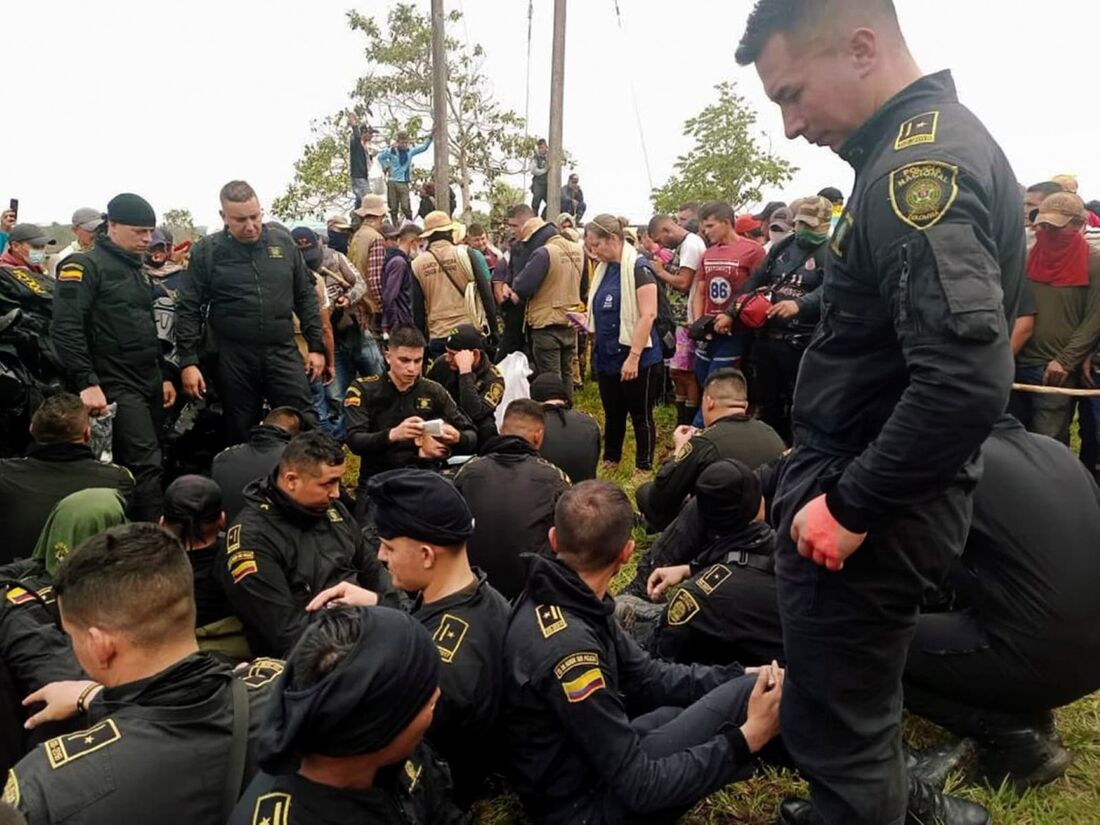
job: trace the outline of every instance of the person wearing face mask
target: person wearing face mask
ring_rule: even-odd
[[[787,444],[792,443],[789,412],[801,358],[820,315],[821,291],[832,210],[832,205],[825,197],[815,196],[797,200],[791,204],[794,231],[774,245],[765,260],[744,285],[743,294],[765,289],[772,302],[765,325],[758,332],[751,351],[755,372],[755,388],[760,417],[777,431]],[[777,222],[773,214],[772,226]]]
[[[765,250],[769,252],[787,238],[793,235],[794,231],[793,222],[793,215],[790,209],[784,206],[775,210],[771,215],[768,224],[768,241],[765,245]]]
[[[69,255],[79,252],[88,252],[94,244],[96,231],[103,222],[103,217],[100,210],[88,207],[76,209],[73,214],[71,222],[71,228],[75,238],[73,242],[61,250],[50,259],[50,272],[52,277],[56,277],[56,271],[60,263]]]
[[[0,257],[0,266],[28,269],[40,275],[45,273],[47,247],[56,246],[56,241],[49,238],[40,227],[29,223],[21,223],[13,227],[9,236],[9,245]]]
[[[1086,221],[1086,209],[1080,197],[1068,192],[1058,192],[1043,199],[1034,220],[1035,242],[1028,256],[1027,277],[1036,308],[1034,332],[1017,355],[1015,380],[1020,383],[1075,388],[1083,365],[1100,339],[1100,252],[1089,246],[1083,233]],[[1068,396],[1032,394],[1024,400],[1026,423],[1032,431],[1069,443],[1069,426],[1073,417],[1074,399]]]

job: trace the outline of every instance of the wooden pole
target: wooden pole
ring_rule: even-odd
[[[433,82],[433,119],[434,175],[437,208],[447,212],[448,195],[450,183],[449,164],[449,145],[447,119],[447,72],[443,0],[432,0],[432,60]]]
[[[555,0],[552,64],[551,108],[549,122],[549,166],[547,176],[547,219],[552,222],[556,219],[560,211],[560,194],[562,186],[563,143],[563,115],[565,59],[566,11],[566,0]]]

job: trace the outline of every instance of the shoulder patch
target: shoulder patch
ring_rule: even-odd
[[[227,557],[227,568],[232,578],[234,584],[239,584],[247,577],[258,572],[258,565],[255,559],[255,555],[253,551],[238,551]]]
[[[852,236],[852,230],[854,226],[854,219],[851,213],[846,210],[841,216],[833,233],[829,248],[836,257],[843,260],[845,256],[849,242]]]
[[[699,604],[691,593],[686,590],[680,589],[669,604],[667,613],[668,625],[673,626],[680,626],[688,623],[700,610]]]
[[[895,214],[905,223],[919,230],[926,230],[940,221],[957,198],[959,167],[945,162],[929,160],[907,164],[891,172],[889,177],[890,201]]]
[[[67,282],[81,282],[84,274],[84,265],[76,262],[64,262],[57,273],[57,277],[58,281]]]
[[[536,608],[536,616],[541,631],[544,638],[549,638],[564,629],[568,626],[560,608],[554,605],[538,605]]]
[[[364,383],[373,383],[377,382],[381,380],[381,376],[376,374],[365,377],[364,380],[363,378]]]
[[[13,807],[18,808],[20,801],[20,791],[17,777],[13,769],[9,769],[3,792],[3,802]]]
[[[432,399],[429,397],[421,396],[416,399],[416,409],[419,411],[427,411],[432,409]]]
[[[283,259],[285,256],[284,250],[278,245],[270,245],[267,249],[269,259]]]
[[[91,728],[48,740],[44,745],[48,761],[52,769],[56,769],[66,764],[110,745],[122,738],[114,720],[109,718]]]
[[[582,651],[569,655],[558,662],[554,669],[555,677],[561,680],[567,673],[575,668],[583,666],[589,667],[598,666],[599,662],[598,653],[594,651]]]
[[[448,664],[452,663],[469,629],[469,623],[451,614],[444,614],[440,623],[432,638],[436,645],[442,662]]]
[[[935,143],[938,128],[939,110],[918,115],[905,121],[900,125],[898,135],[894,147],[895,151],[900,151],[916,145]]]
[[[252,825],[289,825],[289,813],[292,799],[290,794],[283,792],[270,792],[257,798],[252,819]]]
[[[349,390],[349,394],[345,397],[344,406],[348,408],[356,407],[355,408],[361,407],[362,399],[359,394],[351,394]]]
[[[568,702],[573,703],[582,702],[598,691],[605,688],[606,684],[599,666],[589,668],[573,679],[560,682]]]
[[[709,595],[715,590],[732,575],[731,569],[721,564],[715,564],[704,572],[697,580],[697,584],[699,588],[704,594]]]
[[[14,586],[7,590],[6,598],[9,603],[15,605],[23,604],[35,600],[35,594],[32,592],[22,587]]]
[[[268,658],[259,658],[252,661],[243,676],[239,677],[249,688],[256,689],[272,682],[281,675],[284,669],[284,664],[280,660]]]
[[[488,387],[483,399],[489,404],[495,407],[499,404],[503,397],[504,391],[504,385],[498,381],[494,380]]]
[[[342,523],[344,520],[339,511],[334,507],[329,507],[326,512],[326,516],[331,523]]]
[[[690,440],[677,450],[674,456],[674,461],[679,462],[687,458],[693,452],[693,446]]]
[[[240,548],[240,541],[241,525],[237,524],[231,527],[228,532],[226,538],[227,553],[232,553]]]

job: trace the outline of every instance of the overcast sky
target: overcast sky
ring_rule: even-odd
[[[346,27],[347,0],[192,0],[186,3],[110,0],[99,3],[40,0],[3,5],[6,116],[0,143],[0,203],[19,197],[20,218],[37,222],[66,221],[77,206],[99,207],[118,191],[136,191],[149,199],[159,214],[170,208],[189,208],[200,225],[218,226],[216,194],[222,183],[237,176],[251,181],[266,204],[284,191],[312,120],[346,107],[353,81],[367,69],[360,36]],[[574,0],[569,4],[565,107],[565,144],[575,157],[591,215],[608,210],[641,222],[649,217],[649,184],[631,90],[635,88],[654,186],[666,181],[677,155],[689,149],[681,123],[713,100],[713,84],[732,79],[760,113],[758,125],[776,151],[801,169],[777,199],[790,200],[829,185],[850,188],[851,170],[827,150],[785,140],[777,109],[764,97],[754,70],[738,68],[732,56],[752,0],[619,0],[626,36],[615,23],[614,0]],[[898,0],[903,29],[924,72],[952,68],[963,101],[975,111],[1001,143],[1023,183],[1065,172],[1078,174],[1085,199],[1100,197],[1100,158],[1089,100],[1091,53],[1100,23],[1100,3],[1078,1]],[[525,0],[446,0],[446,8],[464,11],[467,20],[450,31],[457,39],[483,43],[496,98],[522,115],[525,102],[527,7]],[[535,0],[530,101],[532,134],[545,134],[548,117],[553,0]],[[389,2],[362,0],[354,7],[383,20]]]

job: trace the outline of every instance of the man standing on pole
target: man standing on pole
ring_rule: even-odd
[[[942,580],[968,534],[978,449],[1005,408],[1014,371],[1008,337],[1023,282],[1024,238],[1017,225],[1022,208],[1020,189],[1004,155],[977,118],[959,103],[948,71],[924,77],[907,48],[892,0],[758,0],[736,55],[741,66],[755,63],[766,93],[781,109],[787,136],[830,147],[855,168],[854,191],[829,244],[821,320],[803,360],[793,410],[795,448],[772,508],[779,522],[776,570],[789,671],[782,709],[783,738],[811,787],[812,803],[788,801],[781,811],[782,822],[899,825],[907,820],[943,823],[987,823],[990,817],[982,807],[947,796],[906,773],[901,740],[901,677],[922,594]]]

